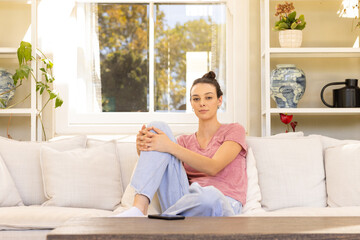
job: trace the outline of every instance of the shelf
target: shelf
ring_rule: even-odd
[[[9,115],[16,116],[31,116],[32,113],[37,113],[31,110],[33,109],[29,108],[12,108],[10,109],[0,109],[0,116],[11,116]]]
[[[270,53],[271,57],[276,57],[280,58],[285,57],[289,58],[289,57],[293,58],[306,57],[327,57],[325,58],[332,57],[360,57],[360,48],[309,48],[302,47],[298,48],[269,48],[268,52]],[[263,51],[262,56],[266,55]]]
[[[17,48],[10,48],[4,47],[0,47],[0,58],[16,58],[17,50]]]
[[[0,0],[0,4],[31,4],[31,0]]]
[[[356,115],[360,114],[360,108],[270,108],[269,113],[272,114],[286,113],[288,114],[309,115]],[[262,114],[265,115],[266,111],[263,111]]]

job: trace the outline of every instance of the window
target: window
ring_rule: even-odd
[[[224,93],[224,101],[219,113],[220,122],[234,122],[234,84],[232,67],[234,58],[233,50],[232,15],[226,2],[217,0],[176,2],[152,1],[117,2],[113,0],[107,3],[100,1],[94,3],[76,2],[76,46],[77,52],[76,81],[68,80],[68,102],[67,109],[59,111],[57,119],[57,131],[62,133],[75,132],[99,132],[103,133],[115,131],[120,132],[127,126],[126,131],[133,132],[140,124],[155,120],[162,120],[174,125],[196,126],[197,120],[191,109],[189,91],[193,81],[212,69],[215,73]],[[69,127],[77,130],[68,132]],[[64,111],[66,116],[60,116]]]

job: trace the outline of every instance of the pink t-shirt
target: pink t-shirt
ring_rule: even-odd
[[[213,186],[220,190],[223,194],[239,201],[245,206],[246,200],[247,184],[246,161],[247,146],[245,140],[245,130],[240,124],[236,123],[226,124],[221,125],[206,147],[206,149],[202,149],[196,138],[196,134],[186,135],[182,135],[177,138],[178,144],[190,150],[207,157],[212,158],[220,146],[226,141],[233,141],[239,143],[242,147],[241,151],[232,162],[214,176],[210,176],[194,169],[185,163],[184,166],[190,183],[197,182],[201,186]]]

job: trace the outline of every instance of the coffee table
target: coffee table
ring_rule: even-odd
[[[141,239],[150,239],[154,240],[163,239],[229,239],[328,239],[360,239],[360,217],[211,217],[189,217],[184,220],[163,220],[143,218],[139,218],[100,218],[74,219],[55,229],[48,234],[47,240],[81,240],[90,239],[94,240]]]

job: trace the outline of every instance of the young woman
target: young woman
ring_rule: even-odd
[[[245,158],[246,154],[245,132],[243,127],[238,124],[221,124],[217,118],[217,110],[221,106],[223,94],[213,72],[211,71],[200,78],[194,81],[190,91],[192,108],[199,120],[198,130],[195,134],[179,136],[176,142],[169,127],[163,122],[153,122],[146,129],[144,125],[137,136],[137,149],[140,156],[131,184],[136,192],[133,207],[117,216],[143,216],[147,214],[148,207],[155,193],[158,193],[161,208],[164,213],[188,216],[233,216],[241,213],[241,208],[245,204],[247,187],[246,164]]]

